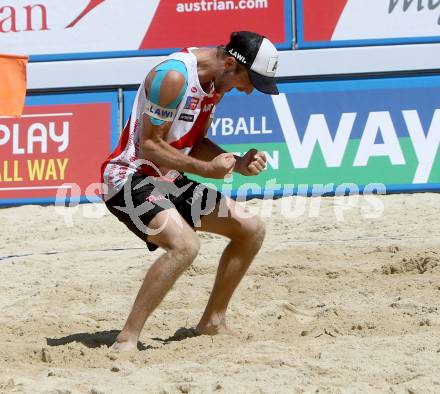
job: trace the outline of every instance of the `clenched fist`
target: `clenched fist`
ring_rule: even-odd
[[[266,167],[266,157],[264,153],[260,152],[255,149],[251,149],[237,162],[236,167],[236,171],[243,175],[248,176],[257,175],[263,171]]]
[[[236,159],[232,153],[222,153],[207,163],[206,175],[205,176],[209,178],[213,178],[220,179],[224,178],[226,175],[231,174],[234,168],[236,163]]]

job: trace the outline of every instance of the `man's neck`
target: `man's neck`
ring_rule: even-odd
[[[200,48],[193,50],[193,52],[197,59],[197,69],[200,82],[203,88],[209,88],[212,82],[221,70],[221,64],[220,60],[217,55],[217,48]]]

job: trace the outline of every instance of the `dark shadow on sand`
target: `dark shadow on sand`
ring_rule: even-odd
[[[74,334],[59,338],[46,338],[47,344],[49,346],[62,346],[74,342],[81,343],[85,346],[89,348],[95,348],[100,347],[104,345],[110,348],[116,340],[116,338],[120,331],[118,330],[111,330],[109,331],[103,331],[92,333],[80,333]],[[137,348],[141,351],[146,350],[152,348],[151,346],[146,346],[142,343],[138,341]]]
[[[157,338],[150,338],[153,340],[161,342],[164,344],[171,343],[169,342],[181,341],[186,339],[195,337],[201,335],[199,334],[198,334],[194,328],[180,327],[174,334],[168,338],[164,339],[156,337]]]

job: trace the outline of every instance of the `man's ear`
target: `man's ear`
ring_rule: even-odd
[[[236,59],[235,58],[231,56],[227,56],[225,59],[225,69],[226,69],[230,70],[234,68],[236,63]]]

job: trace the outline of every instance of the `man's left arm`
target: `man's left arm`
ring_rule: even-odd
[[[251,149],[242,157],[234,155],[236,162],[234,170],[236,172],[246,176],[257,175],[266,168],[266,157],[264,153],[260,152],[256,149]],[[207,137],[207,133],[212,121],[211,117],[205,125],[204,137],[201,138],[191,151],[190,155],[198,160],[209,161],[215,157],[225,152],[222,148],[208,138]]]

